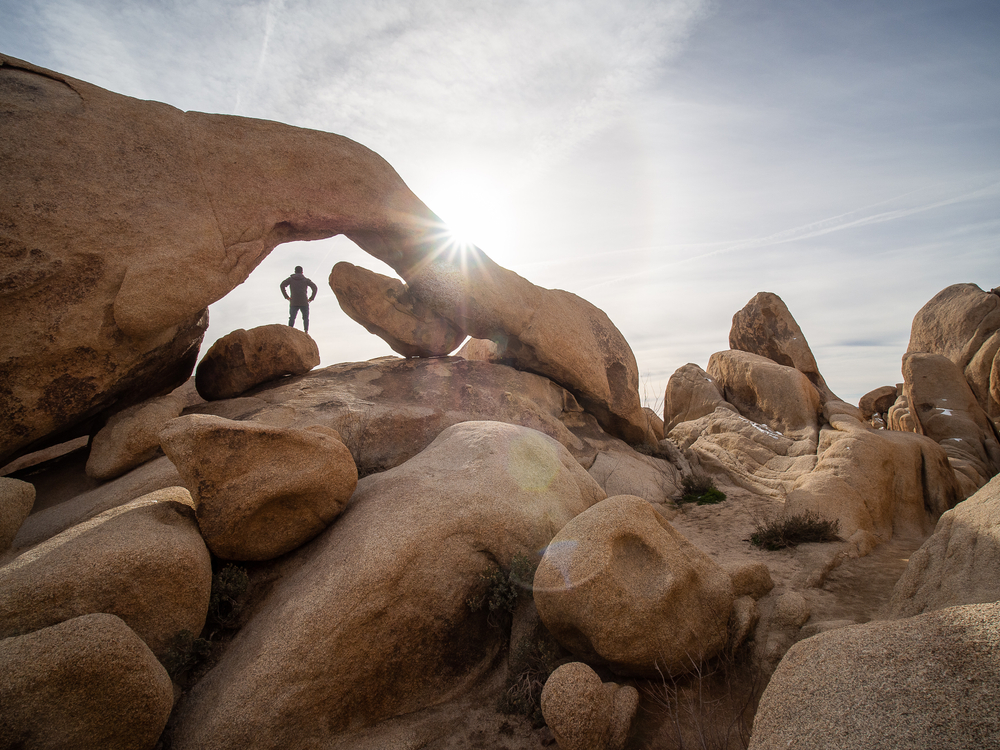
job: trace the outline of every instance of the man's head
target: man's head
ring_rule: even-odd
[[[295,273],[301,274],[302,272],[303,274],[303,268],[300,266],[296,266],[295,269]]]

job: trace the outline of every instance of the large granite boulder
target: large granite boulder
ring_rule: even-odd
[[[958,479],[963,497],[971,495],[1000,470],[1000,448],[995,427],[983,411],[958,365],[941,354],[909,353],[903,356],[902,368],[909,414],[917,431],[937,442],[944,448]]]
[[[783,301],[775,294],[768,292],[759,292],[739,311],[734,315],[729,337],[730,349],[749,352],[769,359],[779,364],[797,369],[804,374],[816,389],[824,403],[830,400],[839,400],[830,390],[819,371],[817,364],[804,335]]]
[[[184,408],[202,400],[189,379],[188,384],[163,397],[155,398],[128,408],[112,416],[107,423],[93,438],[86,466],[87,476],[104,481],[115,478],[148,461],[160,454],[159,433],[168,421],[179,416]]]
[[[541,709],[546,722],[561,750],[623,750],[638,705],[639,693],[633,686],[620,686],[615,683],[603,683],[595,671],[582,662],[571,662],[558,667],[547,679],[541,695]]]
[[[572,653],[592,663],[606,664],[618,674],[656,677],[661,673],[681,673],[718,653],[727,644],[729,620],[734,600],[729,574],[682,536],[645,500],[628,495],[606,499],[568,522],[551,541],[534,576],[534,598],[540,617],[551,634]]]
[[[737,350],[717,352],[710,357],[707,372],[715,381],[726,402],[734,406],[741,415],[768,429],[796,440],[816,442],[823,408],[818,393],[806,376],[797,369],[776,363],[762,356]]]
[[[922,353],[941,354],[949,359],[964,371],[979,351],[991,338],[1000,327],[1000,296],[995,291],[985,292],[975,284],[965,283],[948,286],[938,293],[919,310],[913,319],[907,353]]]
[[[166,671],[139,637],[120,619],[112,614],[97,613],[81,616],[22,636],[0,639],[0,747],[39,750],[64,750],[69,747],[84,750],[147,750],[154,747],[167,722],[173,703],[173,689]]]
[[[957,605],[995,602],[1000,600],[1000,525],[1000,475],[973,495],[942,515],[933,533],[918,550],[911,554],[906,568],[893,590],[888,610],[891,617],[905,617]]]
[[[296,548],[323,531],[341,512],[357,486],[357,469],[349,451],[333,429],[318,424],[305,429],[287,429],[205,415],[187,415],[170,421],[159,435],[165,452],[178,469],[196,504],[198,524],[206,543],[215,555],[230,560],[268,560]]]
[[[329,285],[334,292],[343,311],[371,333],[380,337],[395,351],[407,357],[430,357],[447,355],[458,347],[466,337],[465,333],[417,299],[401,281],[346,262],[335,264],[329,276]]]
[[[736,411],[735,407],[725,401],[719,387],[712,377],[696,364],[688,363],[679,368],[670,377],[664,395],[664,433],[669,434],[672,429],[683,422],[693,421],[711,414],[719,407]]]
[[[117,615],[160,657],[180,631],[200,632],[205,622],[211,587],[211,560],[195,522],[190,496],[181,486],[153,493],[120,507],[111,509],[34,547],[0,567],[0,638],[35,631],[86,614],[101,612]]]
[[[823,632],[794,645],[781,660],[762,697],[754,721],[749,750],[775,750],[801,746],[847,750],[893,749],[936,750],[943,748],[979,748],[995,746],[1000,729],[1000,631],[1000,602],[949,608],[901,620],[880,621]]]
[[[257,385],[289,375],[302,375],[318,365],[320,361],[318,346],[309,335],[292,327],[281,324],[271,324],[247,330],[239,329],[217,340],[208,351],[196,369],[195,382],[199,395],[206,400],[228,399],[236,397]]]
[[[35,487],[30,483],[7,477],[0,477],[0,555],[10,547],[23,523],[30,513],[35,501]]]
[[[326,746],[337,732],[369,725],[463,695],[491,669],[504,641],[500,630],[490,625],[487,611],[473,611],[467,600],[484,593],[483,571],[492,567],[509,568],[516,554],[533,559],[567,521],[604,497],[599,487],[560,444],[535,430],[494,422],[468,422],[447,429],[425,450],[399,467],[363,478],[348,508],[332,527],[288,558],[249,623],[235,637],[219,664],[196,685],[178,714],[174,750],[244,748],[249,741],[257,747]]]
[[[859,401],[858,407],[861,413],[861,418],[865,421],[870,421],[874,417],[884,418],[895,403],[899,394],[896,386],[882,386],[863,395]]]
[[[603,451],[599,452],[588,470],[608,496],[621,495],[631,495],[641,497],[654,505],[662,507],[672,505],[675,498],[682,494],[682,474],[676,465],[664,459],[645,455],[632,451]]]

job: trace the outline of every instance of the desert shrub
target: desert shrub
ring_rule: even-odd
[[[200,665],[211,655],[212,645],[209,640],[195,637],[191,632],[185,629],[178,633],[161,661],[171,679],[176,682],[180,682],[187,674]]]
[[[213,576],[209,607],[206,623],[206,631],[214,631],[225,628],[232,629],[239,626],[239,619],[245,600],[245,596],[249,587],[249,577],[245,569],[233,564],[227,564]]]
[[[750,539],[751,543],[755,546],[772,551],[795,546],[799,544],[808,543],[841,541],[839,534],[839,521],[822,518],[810,511],[788,517],[775,519],[769,522],[758,524]]]
[[[547,680],[554,670],[566,660],[559,646],[548,632],[543,630],[536,638],[518,643],[513,649],[508,662],[508,674],[504,691],[497,704],[498,711],[509,715],[514,714],[526,716],[536,728],[546,724],[541,712],[541,694]]]
[[[692,475],[682,478],[682,495],[678,503],[693,503],[700,505],[716,504],[725,500],[727,496],[715,487],[714,483],[709,477]]]
[[[486,583],[482,593],[467,600],[468,606],[475,612],[485,607],[488,611],[490,624],[499,627],[509,623],[517,604],[518,598],[523,594],[531,591],[535,568],[524,554],[516,554],[512,559],[510,568],[506,571],[498,566],[491,566],[479,574],[481,580]]]

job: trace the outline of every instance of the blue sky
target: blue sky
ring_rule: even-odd
[[[164,101],[180,108],[266,118],[347,135],[382,154],[426,203],[502,264],[542,286],[572,290],[606,311],[634,348],[647,400],[657,402],[672,371],[689,361],[705,366],[711,353],[726,348],[732,315],[760,290],[779,293],[801,325],[831,388],[849,401],[880,385],[896,383],[913,315],[935,293],[951,283],[975,282],[986,290],[1000,283],[1000,4],[993,2],[710,0],[530,2],[279,0],[216,3],[0,0],[0,50],[130,96]],[[339,259],[392,273],[342,238],[281,246],[230,296],[212,306],[208,343],[231,330],[285,320],[286,306],[276,286],[299,263],[321,288],[310,323],[325,365],[387,354],[388,348],[342,314],[325,278]]]

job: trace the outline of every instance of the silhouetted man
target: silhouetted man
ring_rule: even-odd
[[[296,266],[294,273],[283,281],[280,286],[283,296],[290,302],[289,319],[288,326],[293,327],[298,314],[301,310],[304,329],[308,333],[309,321],[309,303],[314,300],[318,290],[314,283],[303,275],[303,270],[302,266]],[[311,289],[311,296],[307,296],[307,289]]]

